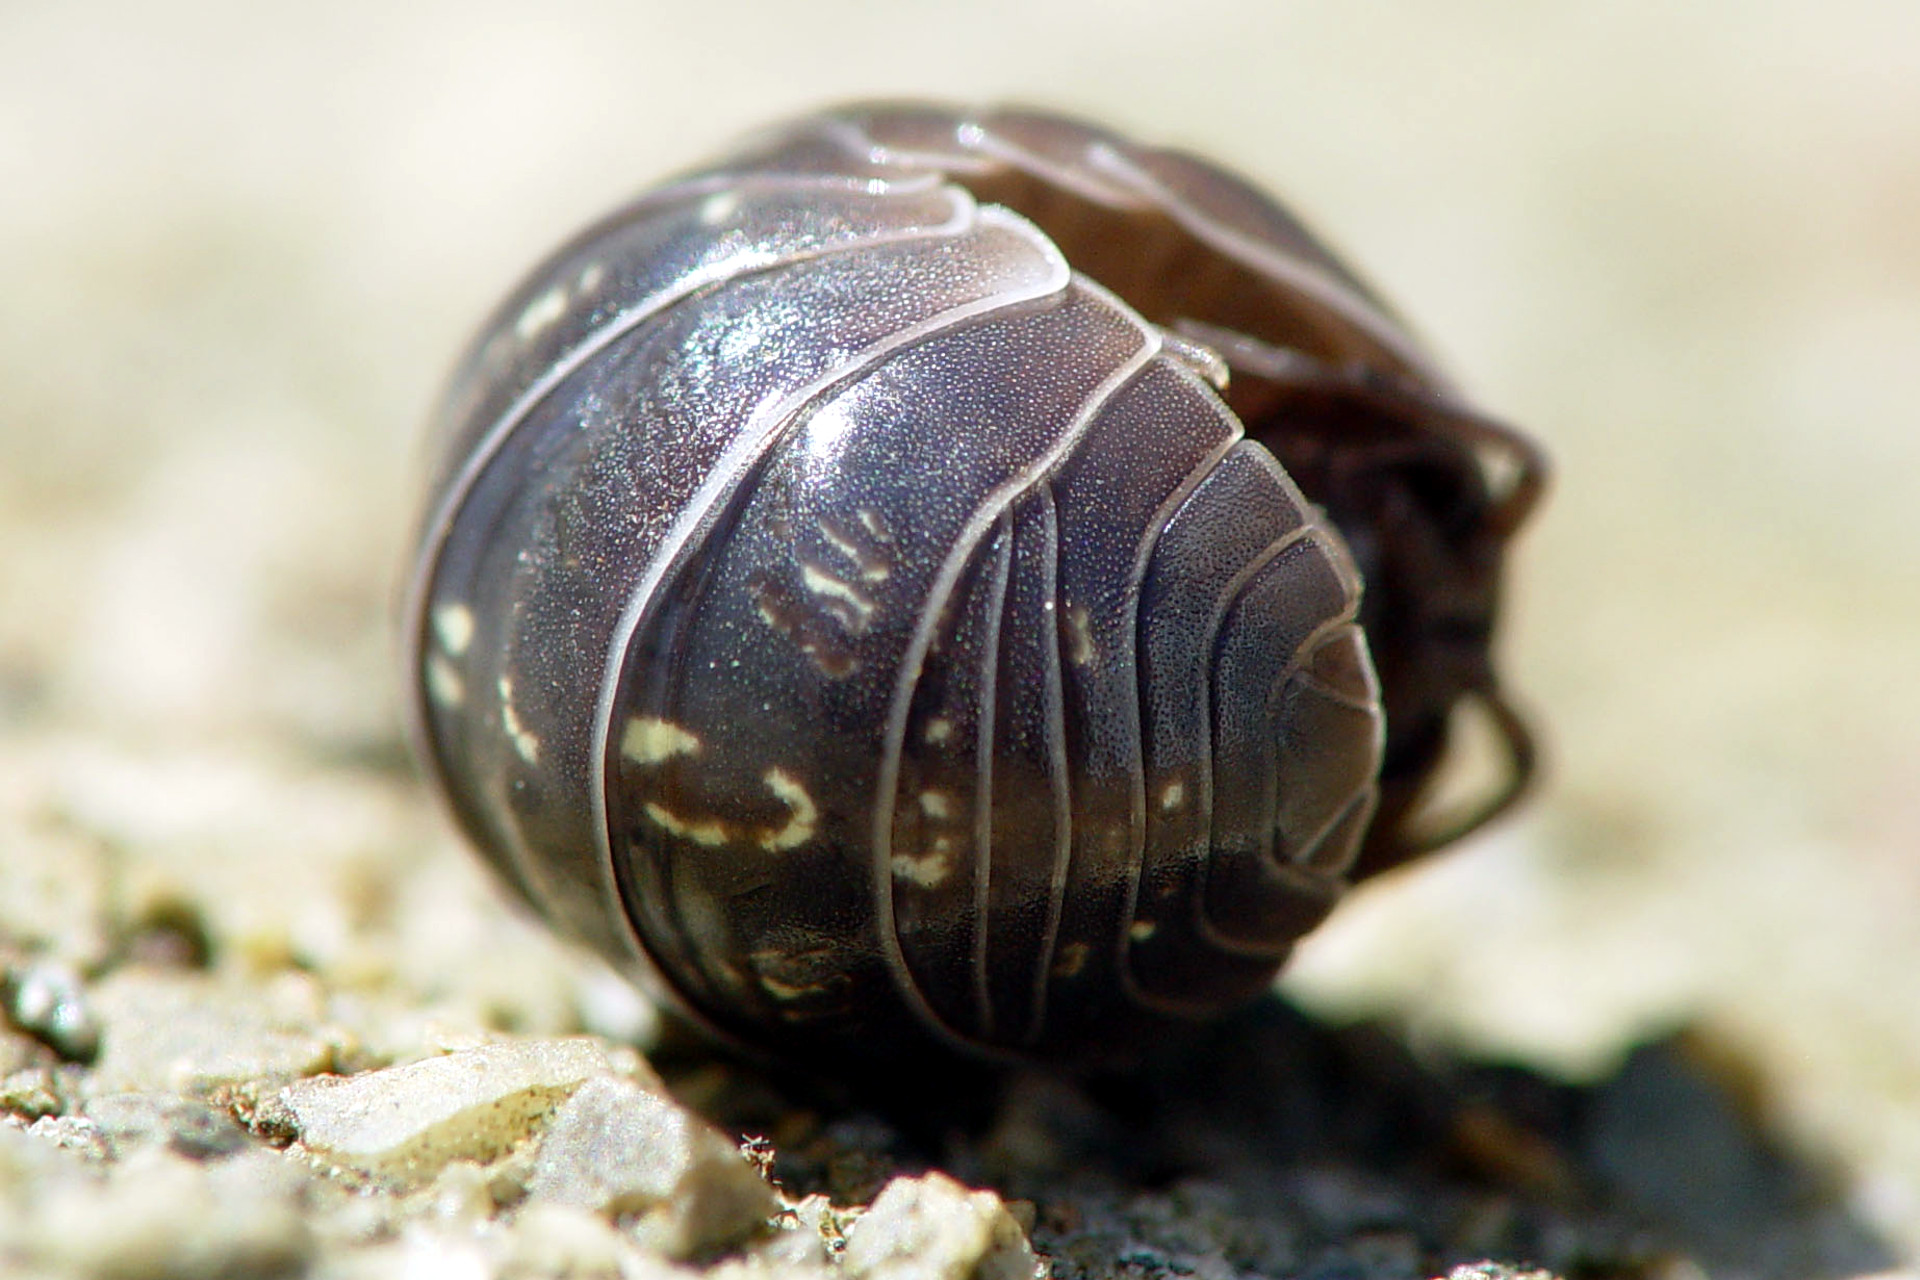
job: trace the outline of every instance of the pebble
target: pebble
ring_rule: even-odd
[[[679,1271],[664,1260],[644,1253],[603,1217],[580,1207],[552,1202],[528,1204],[514,1219],[510,1233],[505,1237],[501,1270],[508,1275],[586,1277],[619,1277],[623,1280],[691,1280],[691,1273]]]
[[[263,1280],[300,1274],[310,1256],[314,1239],[299,1203],[298,1182],[279,1155],[256,1151],[255,1158],[204,1165],[188,1161],[162,1148],[147,1148],[116,1164],[105,1184],[70,1177],[39,1188],[13,1247],[16,1254],[50,1274],[133,1280],[172,1280],[183,1277],[248,1277]]]
[[[0,1079],[0,1113],[16,1116],[28,1122],[60,1113],[64,1107],[55,1073],[44,1068],[28,1068],[13,1072]]]
[[[299,1077],[333,1069],[351,1045],[351,1036],[327,1024],[319,995],[304,975],[290,975],[272,984],[240,984],[201,974],[128,968],[112,975],[94,987],[91,1000],[102,1025],[101,1051],[90,1084],[95,1093],[166,1091],[203,1097],[223,1085]]]
[[[15,1026],[40,1040],[69,1062],[91,1062],[100,1049],[100,1026],[87,1002],[83,984],[75,971],[66,965],[44,961],[17,967],[5,973],[0,988],[5,994],[5,1015]]]
[[[586,1209],[610,1219],[630,1219],[639,1239],[671,1257],[685,1258],[734,1243],[765,1224],[779,1207],[773,1192],[732,1141],[697,1116],[661,1093],[609,1075],[587,1081],[561,1106],[540,1144],[527,1190],[532,1200]]]
[[[1021,1227],[1004,1202],[993,1191],[973,1191],[944,1174],[933,1172],[917,1178],[902,1177],[892,1180],[847,1233],[843,1262],[846,1274],[854,1280],[1033,1280],[1042,1273],[1040,1262]]]
[[[186,1158],[198,1161],[234,1155],[250,1145],[248,1137],[228,1113],[200,1101],[168,1094],[127,1093],[97,1097],[87,1102],[83,1111],[116,1156],[142,1146],[161,1145]]]
[[[425,1184],[454,1160],[488,1161],[522,1143],[582,1082],[611,1070],[606,1053],[591,1039],[568,1038],[495,1042],[407,1064],[345,1076],[320,1076],[289,1084],[277,1095],[304,1150],[322,1165],[398,1187]]]

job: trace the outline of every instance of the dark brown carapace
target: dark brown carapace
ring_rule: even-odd
[[[1255,998],[1350,883],[1467,832],[1514,802],[1533,768],[1532,740],[1502,694],[1491,657],[1505,548],[1542,490],[1541,454],[1470,407],[1380,299],[1276,203],[1214,165],[1047,113],[891,105],[842,109],[777,126],[710,166],[649,191],[556,252],[503,304],[458,369],[438,421],[437,459],[407,602],[408,665],[421,758],[475,844],[530,905],[727,1039],[818,1066],[898,1061],[929,1048],[1060,1063],[1115,1058]],[[1459,809],[1444,803],[1464,716],[1476,709],[1505,747],[1498,775]]]
[[[1086,148],[1094,163],[1149,170],[1166,198],[1147,204],[1120,204],[1086,180],[1085,158],[1074,182],[1044,169],[1066,153],[1047,154],[1044,131],[1035,151],[957,178],[981,200],[1000,202],[1032,219],[1058,243],[1076,268],[1111,288],[1148,318],[1219,353],[1231,372],[1224,396],[1252,437],[1270,449],[1309,498],[1325,507],[1345,537],[1366,582],[1361,618],[1380,683],[1388,724],[1379,803],[1350,878],[1365,878],[1457,840],[1510,809],[1528,791],[1538,759],[1532,733],[1500,688],[1492,651],[1506,548],[1545,492],[1548,460],[1529,438],[1474,411],[1410,341],[1387,305],[1283,208],[1212,164],[1168,150],[1144,154],[1088,125],[1047,124],[1109,142]],[[1499,778],[1479,782],[1480,797],[1436,811],[1431,802],[1463,714],[1483,714],[1504,752]],[[1365,319],[1302,283],[1276,247],[1337,283],[1374,311]]]

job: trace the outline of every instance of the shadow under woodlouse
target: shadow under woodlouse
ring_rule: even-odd
[[[1896,1265],[1893,1251],[1850,1208],[1838,1176],[1770,1131],[1725,1055],[1700,1033],[1684,1029],[1637,1047],[1608,1079],[1567,1085],[1523,1066],[1476,1063],[1417,1048],[1382,1024],[1328,1027],[1274,996],[1181,1044],[1164,1046],[1133,1070],[1075,1077],[935,1062],[889,1080],[831,1083],[717,1062],[702,1052],[661,1062],[676,1090],[727,1127],[774,1138],[775,1174],[792,1194],[822,1192],[843,1203],[869,1197],[892,1174],[936,1168],[1036,1205],[1035,1246],[1055,1256],[1055,1275],[1124,1271],[1140,1213],[1192,1214],[1191,1199],[1281,1237],[1335,1271],[1390,1241],[1436,1272],[1487,1256],[1582,1276],[1672,1275],[1682,1261],[1716,1275],[1813,1278],[1864,1274]]]

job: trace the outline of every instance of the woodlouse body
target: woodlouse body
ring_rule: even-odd
[[[1078,1057],[1111,1052],[1162,1020],[1202,1017],[1254,997],[1359,866],[1378,870],[1447,835],[1419,812],[1459,703],[1482,703],[1512,746],[1511,776],[1467,826],[1517,794],[1531,755],[1487,664],[1501,550],[1539,489],[1540,461],[1529,445],[1471,413],[1372,294],[1273,203],[1212,166],[1043,114],[896,106],[840,110],[772,130],[726,160],[646,194],[552,256],[501,308],[459,370],[437,422],[436,463],[405,619],[420,751],[470,837],[533,907],[730,1038],[805,1059],[926,1047]]]

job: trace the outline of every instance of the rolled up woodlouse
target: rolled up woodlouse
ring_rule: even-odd
[[[1045,113],[887,105],[847,108],[776,127],[716,163],[647,192],[549,257],[496,312],[458,369],[435,424],[435,465],[406,602],[407,671],[420,756],[474,844],[531,907],[729,1040],[802,1062],[883,1061],[933,1047],[1074,1061],[1119,1054],[1157,1030],[1253,999],[1349,882],[1456,836],[1511,803],[1532,770],[1530,739],[1499,692],[1489,658],[1503,548],[1539,494],[1544,467],[1534,446],[1470,409],[1376,296],[1275,203],[1214,165]],[[1506,775],[1481,803],[1451,820],[1426,812],[1460,707],[1480,706],[1507,746]]]

